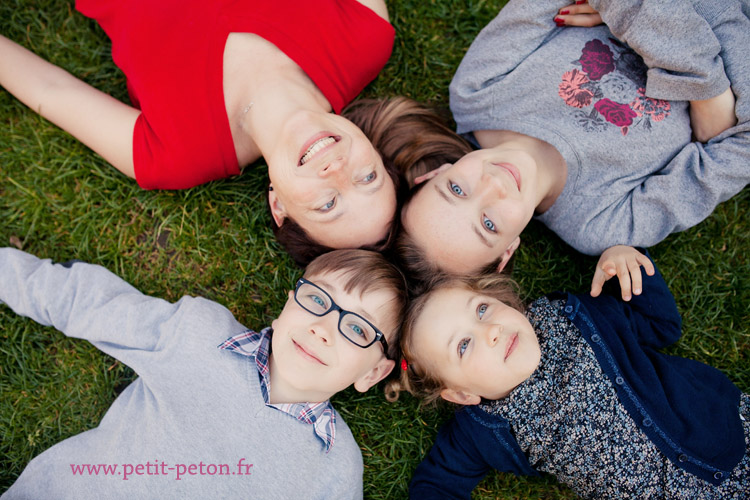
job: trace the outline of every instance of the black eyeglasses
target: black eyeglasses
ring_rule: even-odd
[[[384,334],[365,318],[353,312],[345,310],[336,304],[327,292],[305,278],[300,278],[296,284],[294,298],[299,305],[308,312],[321,318],[332,311],[339,311],[338,330],[346,339],[361,348],[367,348],[379,340],[382,344],[386,358],[388,358],[388,346]]]

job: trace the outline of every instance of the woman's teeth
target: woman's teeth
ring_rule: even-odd
[[[331,136],[325,137],[318,140],[311,145],[302,157],[300,161],[300,165],[303,165],[319,151],[327,146],[336,142],[335,138]]]

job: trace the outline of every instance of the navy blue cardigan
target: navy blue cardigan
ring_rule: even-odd
[[[714,484],[720,484],[745,454],[745,438],[738,410],[740,391],[723,373],[698,361],[667,355],[657,350],[676,342],[681,335],[681,320],[673,297],[658,269],[653,277],[644,276],[643,293],[626,303],[619,298],[619,286],[608,286],[609,293],[594,299],[588,295],[552,294],[550,299],[563,298],[568,299],[564,311],[592,348],[605,374],[611,379],[620,401],[639,427],[670,461],[687,471]],[[492,468],[521,475],[537,475],[516,441],[506,419],[485,413],[478,405],[460,408],[454,416],[441,430],[429,454],[418,467],[410,485],[410,497],[415,499],[444,498],[468,498],[476,485]]]

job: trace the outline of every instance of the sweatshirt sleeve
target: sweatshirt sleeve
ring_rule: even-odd
[[[583,253],[595,255],[616,244],[649,247],[658,243],[674,232],[682,231],[699,223],[711,214],[717,205],[740,192],[750,181],[750,60],[747,56],[747,49],[750,45],[750,22],[737,3],[730,3],[716,20],[714,31],[722,45],[722,58],[736,98],[735,113],[739,123],[704,144],[697,142],[689,143],[658,171],[646,178],[643,183],[631,191],[621,202],[611,205],[597,214],[585,224],[575,229],[576,234],[564,237],[570,244]]]
[[[682,334],[682,321],[673,295],[658,268],[654,262],[655,272],[653,276],[649,276],[642,272],[642,293],[638,295],[633,295],[630,301],[622,301],[620,286],[617,279],[609,280],[605,286],[604,293],[611,296],[612,307],[621,311],[607,311],[603,314],[618,317],[628,318],[631,324],[631,331],[636,332],[640,343],[657,348],[664,348],[679,340]],[[585,295],[586,301],[597,302],[597,300]],[[646,252],[647,257],[653,261],[650,255]]]
[[[457,125],[458,133],[470,132],[477,129],[472,125],[486,121],[480,118],[491,112],[493,95],[491,87],[510,73],[527,57],[539,48],[558,29],[554,22],[554,18],[560,8],[570,4],[570,0],[510,0],[487,26],[483,28],[471,45],[461,62],[450,84],[450,107]]]
[[[723,61],[720,55],[721,45],[710,25],[720,18],[733,0],[725,2],[710,2],[702,0],[676,0],[668,2],[661,0],[589,0],[589,4],[599,12],[604,22],[616,37],[627,44],[642,57],[648,67],[646,93],[648,97],[667,100],[702,100],[717,96],[729,87],[729,80],[725,74]]]
[[[414,500],[447,499],[470,499],[472,491],[476,486],[492,468],[521,475],[537,475],[507,429],[507,424],[482,422],[473,409],[465,408],[458,411],[450,421],[442,427],[430,452],[418,466],[410,483],[409,497]],[[491,418],[484,413],[484,419]]]
[[[99,349],[129,365],[138,373],[143,355],[159,351],[172,336],[163,334],[176,331],[182,301],[172,304],[164,300],[146,296],[124,281],[102,267],[78,262],[71,264],[56,264],[48,259],[41,259],[13,248],[1,248],[0,253],[0,300],[18,314],[28,317],[41,324],[54,327],[68,336],[88,340]]]

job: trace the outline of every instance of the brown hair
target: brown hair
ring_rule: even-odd
[[[310,263],[305,270],[304,276],[308,278],[316,276],[320,277],[332,273],[340,273],[344,279],[344,291],[348,293],[358,292],[361,298],[366,293],[382,290],[390,292],[393,296],[391,303],[393,316],[392,326],[383,331],[387,338],[389,349],[387,354],[390,359],[397,359],[399,347],[399,327],[407,306],[407,296],[405,279],[401,271],[381,254],[376,252],[359,249],[342,249],[332,251],[319,256]]]
[[[416,177],[447,163],[454,162],[472,150],[471,145],[451,130],[440,116],[422,104],[402,96],[386,99],[363,99],[353,102],[341,114],[360,128],[380,154],[385,167],[395,186],[397,203],[396,214],[384,239],[374,245],[362,247],[369,250],[384,251],[392,247],[399,229],[400,209],[408,195],[408,188]],[[287,217],[281,227],[277,226],[271,217],[272,229],[278,241],[289,253],[298,265],[303,266],[322,253],[329,252],[331,248],[317,243],[299,224]]]
[[[414,349],[413,342],[415,327],[426,305],[434,294],[442,290],[461,288],[493,298],[519,311],[524,311],[523,304],[519,296],[519,288],[515,281],[507,275],[495,272],[471,278],[462,278],[444,275],[434,275],[423,293],[411,302],[407,310],[400,334],[401,361],[399,365],[399,377],[388,382],[386,389],[386,399],[392,402],[397,400],[401,391],[405,391],[422,400],[422,405],[430,405],[439,400],[441,391],[445,388],[442,382],[426,362],[420,363]],[[407,369],[403,371],[404,361]]]
[[[387,99],[364,99],[356,101],[344,110],[343,115],[361,128],[381,155],[387,169],[397,171],[408,184],[412,185],[415,178],[439,167],[443,164],[456,161],[472,150],[471,145],[460,136],[456,134],[436,112],[426,106],[406,97],[395,97]]]
[[[420,295],[426,291],[434,280],[436,275],[441,275],[445,278],[451,277],[455,278],[478,279],[483,276],[498,274],[497,269],[502,259],[502,256],[473,272],[466,275],[455,275],[443,270],[432,260],[427,257],[424,251],[402,225],[394,245],[397,262],[407,277],[410,293],[415,296]],[[509,277],[512,272],[515,256],[511,257],[501,272]]]

